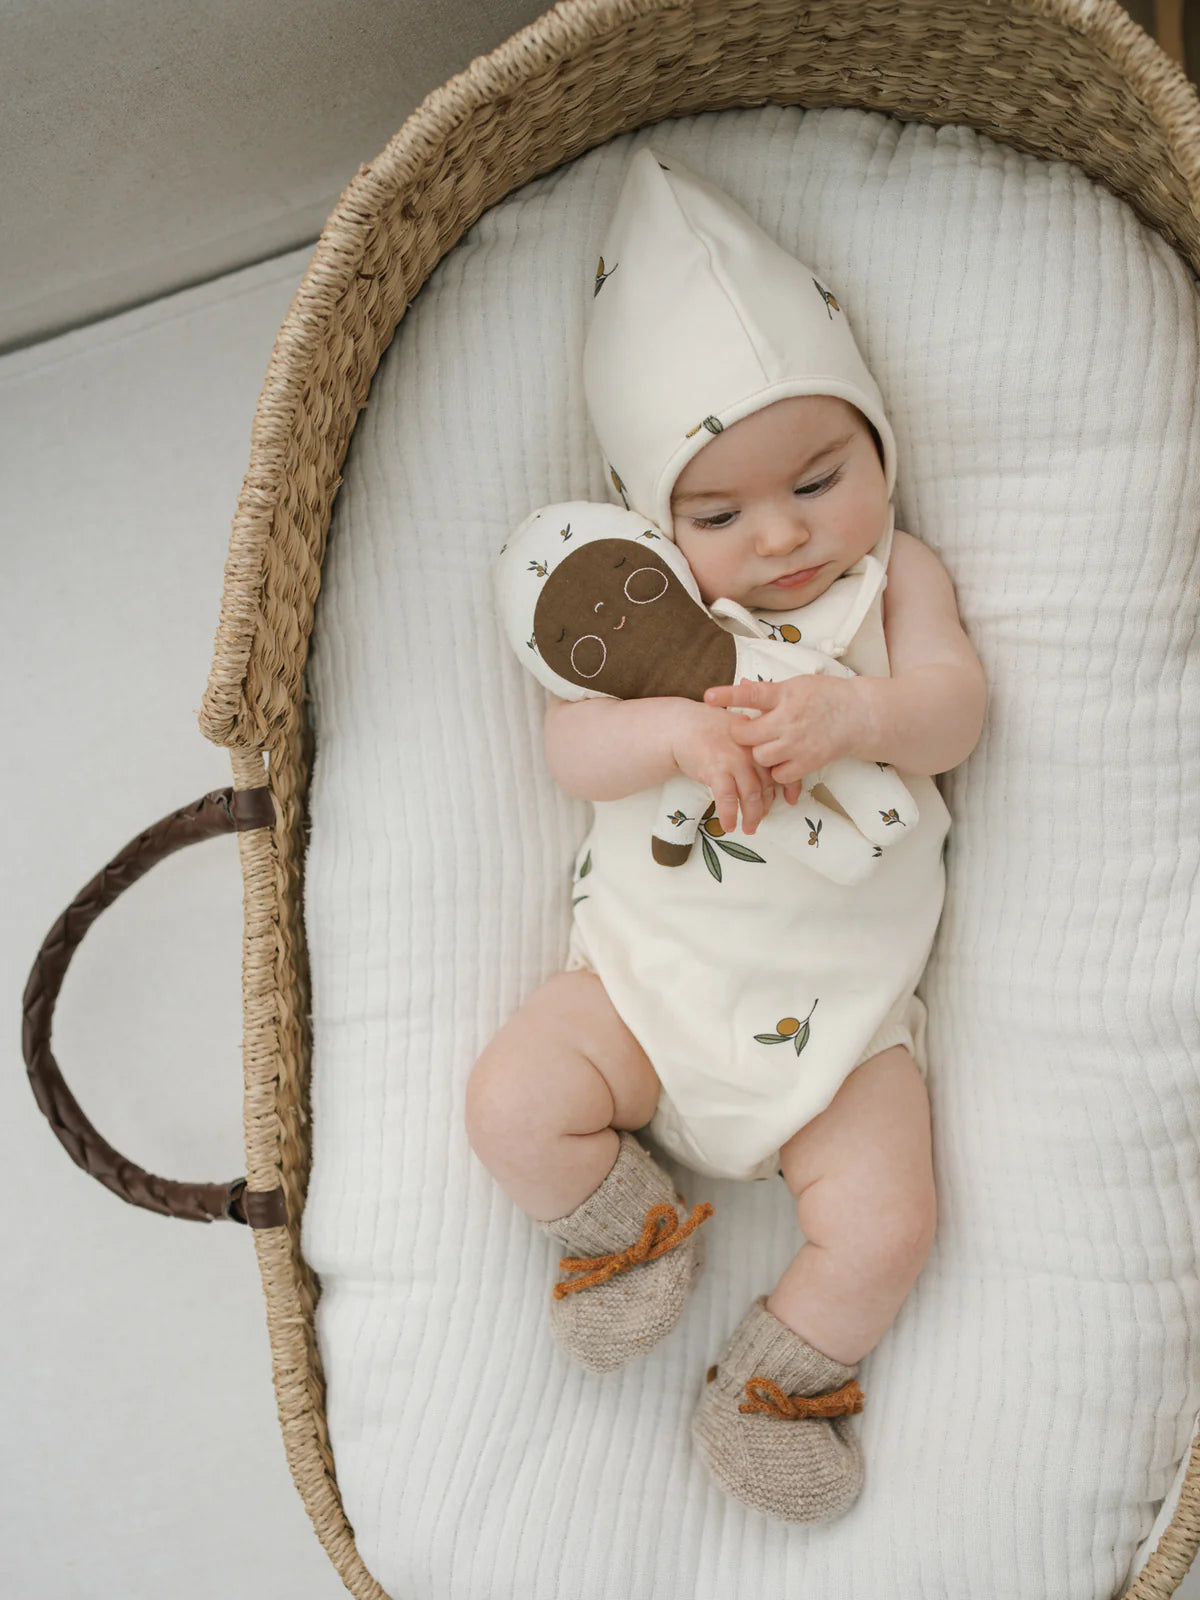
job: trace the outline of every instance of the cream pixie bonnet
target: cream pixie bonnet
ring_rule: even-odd
[[[839,301],[812,271],[771,239],[729,196],[673,158],[667,162],[646,145],[631,160],[598,262],[584,357],[584,387],[590,415],[612,484],[624,502],[673,540],[670,493],[683,467],[716,432],[779,399],[802,395],[838,396],[858,408],[879,433],[889,501],[895,484],[895,443],[878,388],[863,362]]]

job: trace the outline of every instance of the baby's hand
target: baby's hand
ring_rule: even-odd
[[[732,717],[722,709],[689,701],[680,708],[680,724],[671,745],[672,755],[680,772],[712,790],[719,822],[727,832],[737,826],[739,803],[742,811],[742,831],[751,835],[771,807],[776,789],[769,772],[756,763],[749,751],[739,746],[732,736],[734,727],[744,719]]]
[[[776,682],[743,680],[737,685],[714,686],[705,692],[705,703],[716,707],[746,707],[761,713],[754,718],[737,717],[730,737],[767,772],[772,780],[792,788],[804,777],[853,752],[864,742],[866,710],[857,679],[805,673]]]

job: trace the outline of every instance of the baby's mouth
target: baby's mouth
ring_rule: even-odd
[[[619,631],[625,625],[626,619],[626,615],[623,615],[620,623],[615,627],[613,631]]]
[[[806,587],[817,575],[821,569],[820,565],[790,573],[782,575],[771,583],[771,587],[794,588]]]

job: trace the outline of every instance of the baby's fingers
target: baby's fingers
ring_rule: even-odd
[[[775,725],[774,721],[766,720],[764,728],[764,717],[760,715],[753,717],[734,712],[728,731],[733,742],[743,749],[747,749],[763,742],[772,736]]]
[[[758,825],[769,810],[776,789],[769,773],[752,764],[747,771],[739,775],[739,789],[742,805],[742,829],[748,834],[753,834]]]
[[[730,831],[737,826],[739,791],[731,774],[713,784],[712,791],[718,821],[724,831]]]
[[[752,680],[743,678],[737,685],[714,685],[705,691],[704,700],[708,705],[745,707],[763,710],[769,709],[779,703],[779,685],[770,680]]]

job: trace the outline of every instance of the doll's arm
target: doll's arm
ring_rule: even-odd
[[[688,860],[698,831],[713,803],[712,792],[704,785],[681,773],[663,783],[651,839],[651,851],[654,861],[663,866],[680,866]]]

